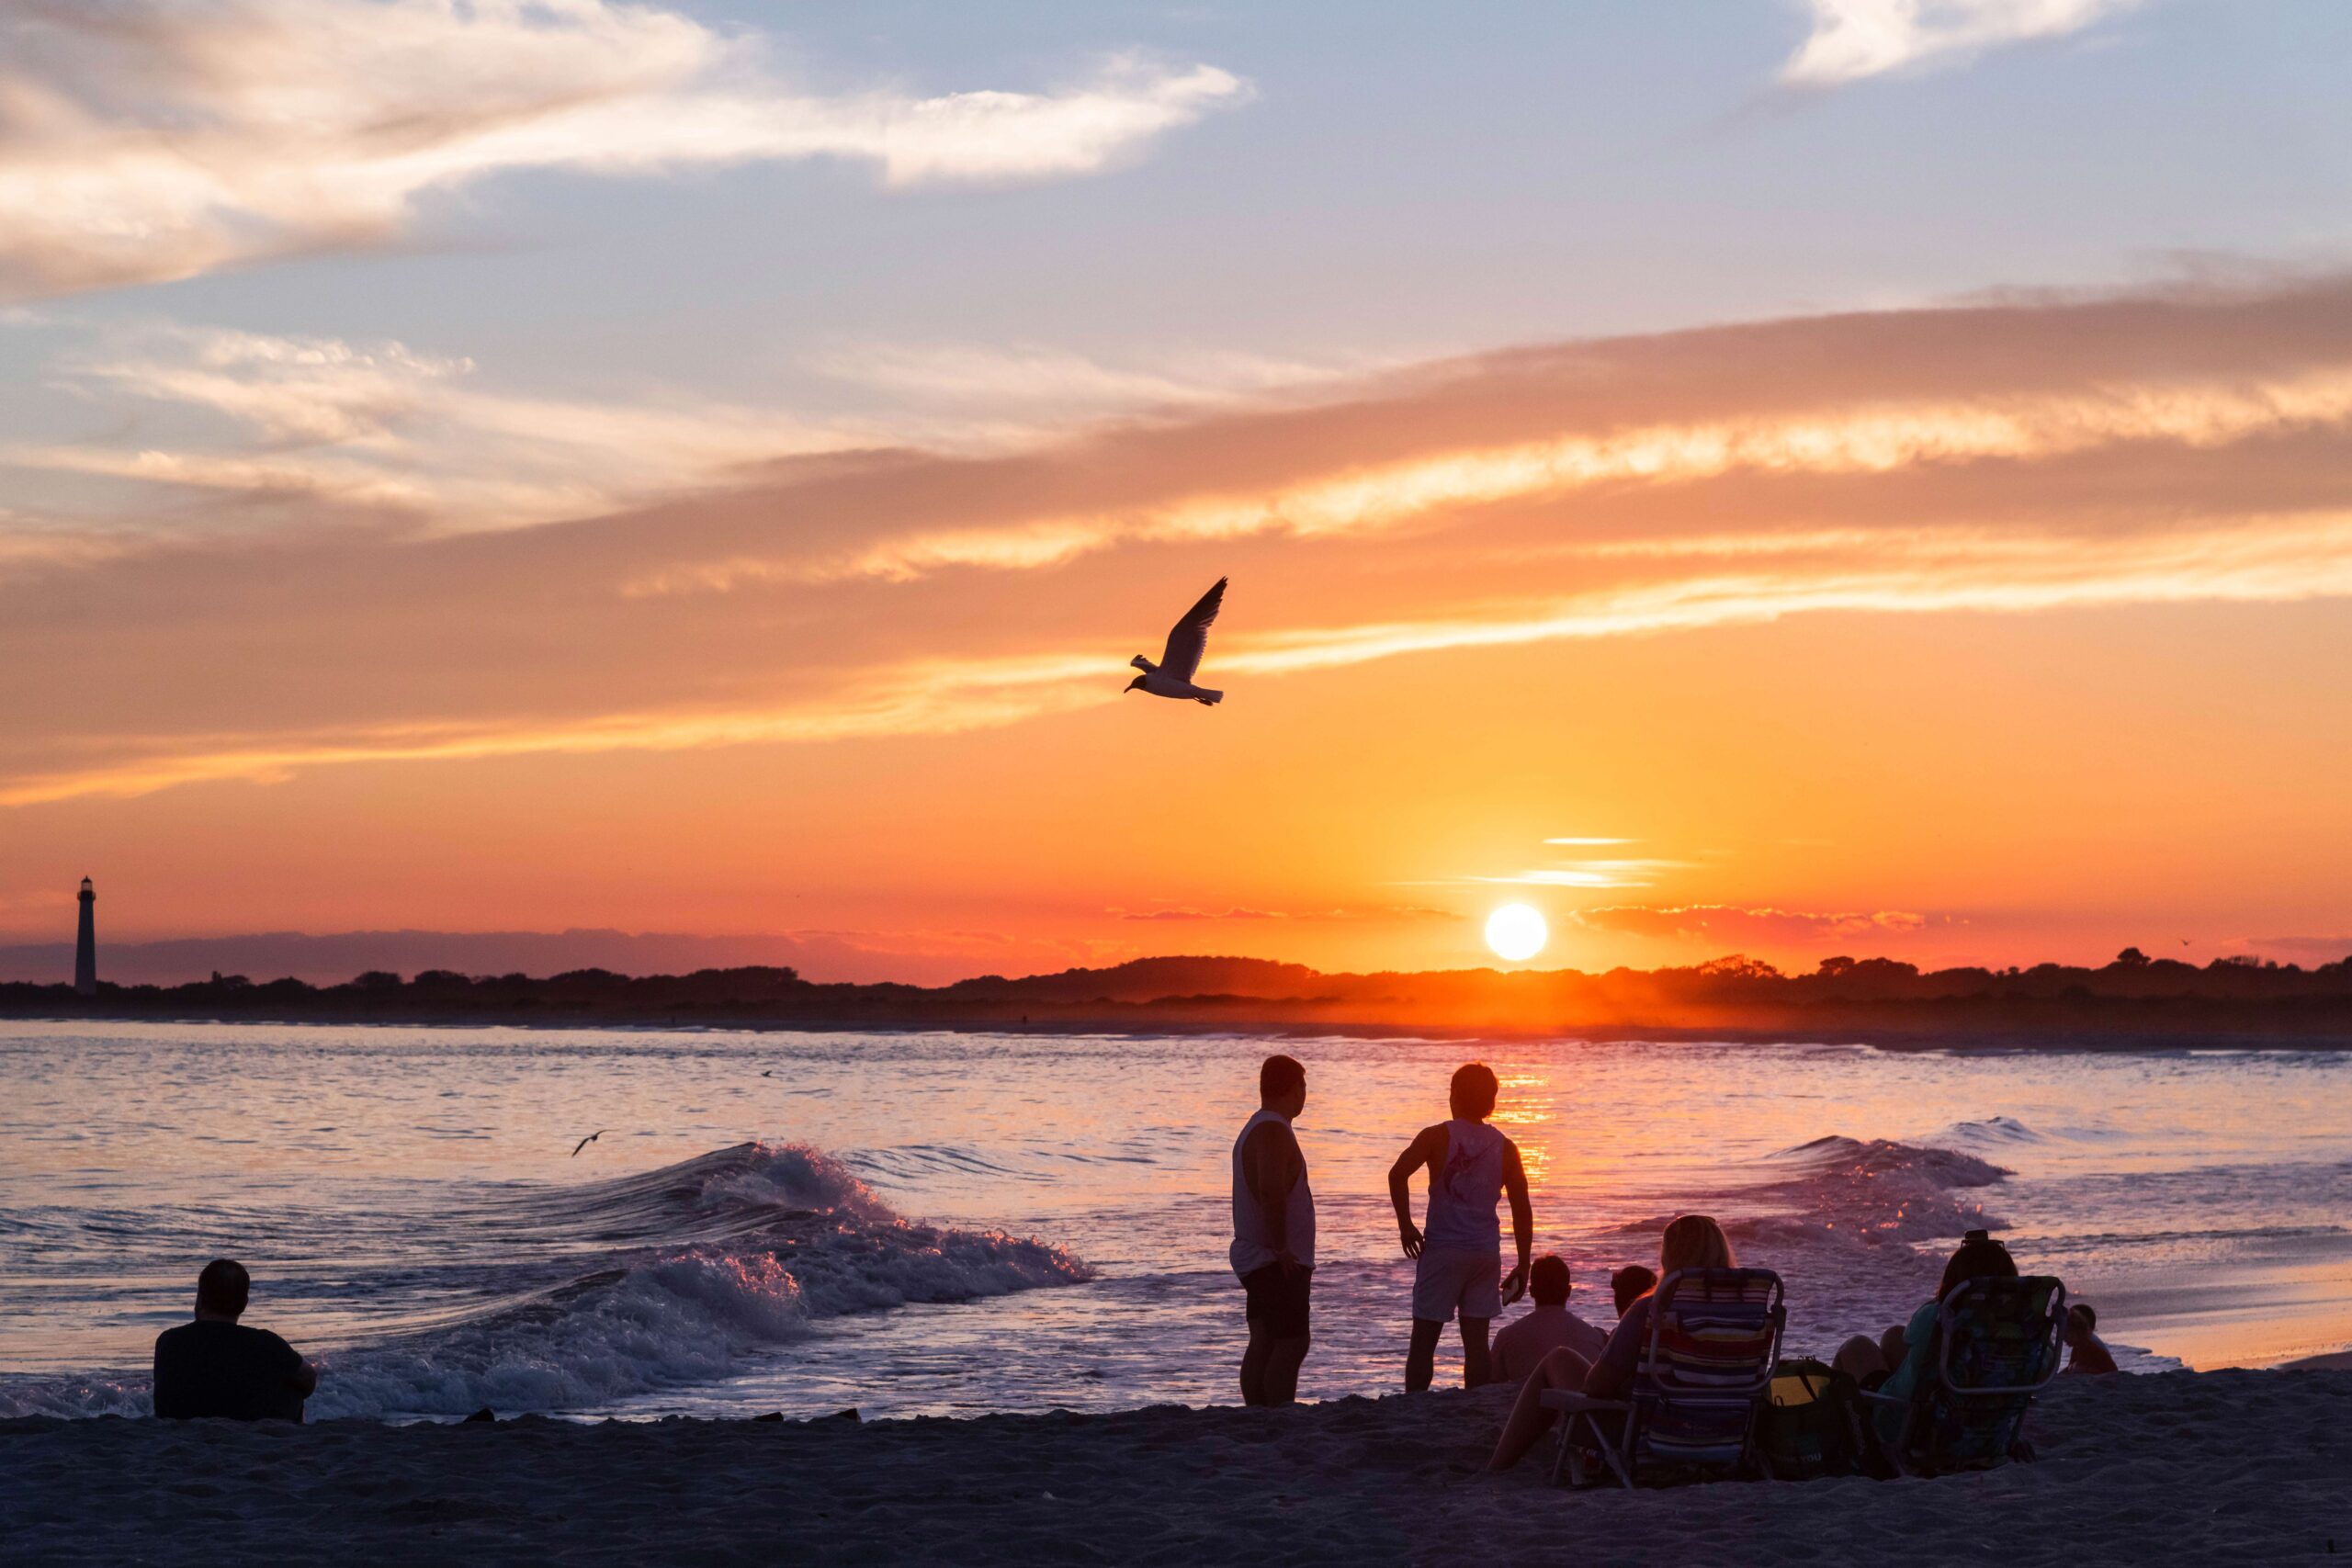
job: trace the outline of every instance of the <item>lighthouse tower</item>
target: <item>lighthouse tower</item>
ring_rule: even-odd
[[[95,996],[97,987],[94,917],[95,893],[91,880],[86,875],[82,881],[79,893],[79,921],[75,961],[74,989],[82,996]]]

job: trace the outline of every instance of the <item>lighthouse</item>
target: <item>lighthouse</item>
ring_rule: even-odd
[[[79,917],[74,978],[74,988],[78,994],[86,997],[95,995],[97,987],[96,956],[94,909],[96,897],[91,880],[86,875],[82,881],[79,892]]]

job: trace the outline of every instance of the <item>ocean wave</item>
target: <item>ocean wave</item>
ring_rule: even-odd
[[[1828,1135],[1767,1156],[1768,1179],[1725,1190],[1711,1201],[1735,1243],[1911,1244],[1956,1237],[1973,1228],[2007,1228],[1973,1194],[2005,1180],[2012,1172],[1978,1156],[1957,1150],[1885,1140]],[[1668,1217],[1652,1217],[1620,1227],[1626,1233],[1657,1232]]]
[[[1087,1280],[1091,1271],[1069,1251],[1039,1240],[905,1220],[830,1154],[800,1145],[744,1144],[646,1173],[569,1188],[493,1190],[467,1220],[537,1242],[581,1248],[571,1278],[459,1311],[434,1325],[322,1353],[322,1386],[308,1404],[310,1418],[456,1416],[487,1406],[504,1412],[563,1410],[727,1377],[763,1352],[803,1337],[825,1320],[911,1304],[957,1303]],[[0,1381],[0,1415],[144,1414],[148,1381],[130,1375]]]

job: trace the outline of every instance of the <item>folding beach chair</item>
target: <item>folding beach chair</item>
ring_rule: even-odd
[[[2064,1284],[2052,1276],[1964,1280],[1939,1303],[1936,1323],[1937,1344],[1931,1374],[1907,1396],[1863,1391],[1863,1412],[1879,1450],[1899,1473],[1917,1476],[1986,1467],[2033,1455],[2020,1434],[2034,1394],[2049,1385],[2060,1371],[2066,1305]],[[1873,1416],[1889,1410],[1901,1412],[1901,1427],[1891,1441]]]
[[[1769,1269],[1679,1269],[1657,1285],[1631,1397],[1607,1401],[1560,1389],[1544,1392],[1543,1404],[1565,1416],[1551,1482],[1558,1485],[1564,1469],[1574,1485],[1587,1484],[1586,1451],[1595,1451],[1622,1485],[1633,1487],[1638,1473],[1668,1467],[1723,1474],[1762,1464],[1755,1441],[1757,1420],[1777,1362],[1786,1317],[1781,1280]]]

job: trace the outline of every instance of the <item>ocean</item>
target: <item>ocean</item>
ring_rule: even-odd
[[[1420,1126],[1442,1119],[1452,1068],[1482,1058],[1502,1077],[1497,1124],[1521,1143],[1533,1189],[1537,1247],[1570,1261],[1577,1312],[1607,1325],[1609,1269],[1655,1258],[1664,1221],[1689,1210],[1718,1215],[1746,1262],[1777,1269],[1787,1281],[1791,1351],[1826,1354],[1850,1331],[1878,1332],[1931,1293],[1944,1252],[1965,1228],[1994,1227],[2028,1269],[2062,1275],[2130,1369],[2264,1364],[2352,1346],[2352,1052],[1895,1050],[1862,1046],[955,1033],[182,1025],[0,1022],[0,1414],[144,1415],[152,1337],[187,1314],[196,1269],[216,1254],[241,1258],[255,1278],[250,1322],[282,1333],[325,1367],[311,1417],[452,1418],[480,1408],[586,1416],[817,1415],[854,1405],[868,1416],[1233,1402],[1241,1297],[1227,1266],[1229,1149],[1270,1049],[1307,1064],[1310,1100],[1297,1125],[1319,1208],[1315,1337],[1300,1394],[1317,1400],[1400,1387],[1410,1287],[1385,1192],[1385,1168]],[[1438,1376],[1458,1378],[1458,1346],[1448,1337]]]

